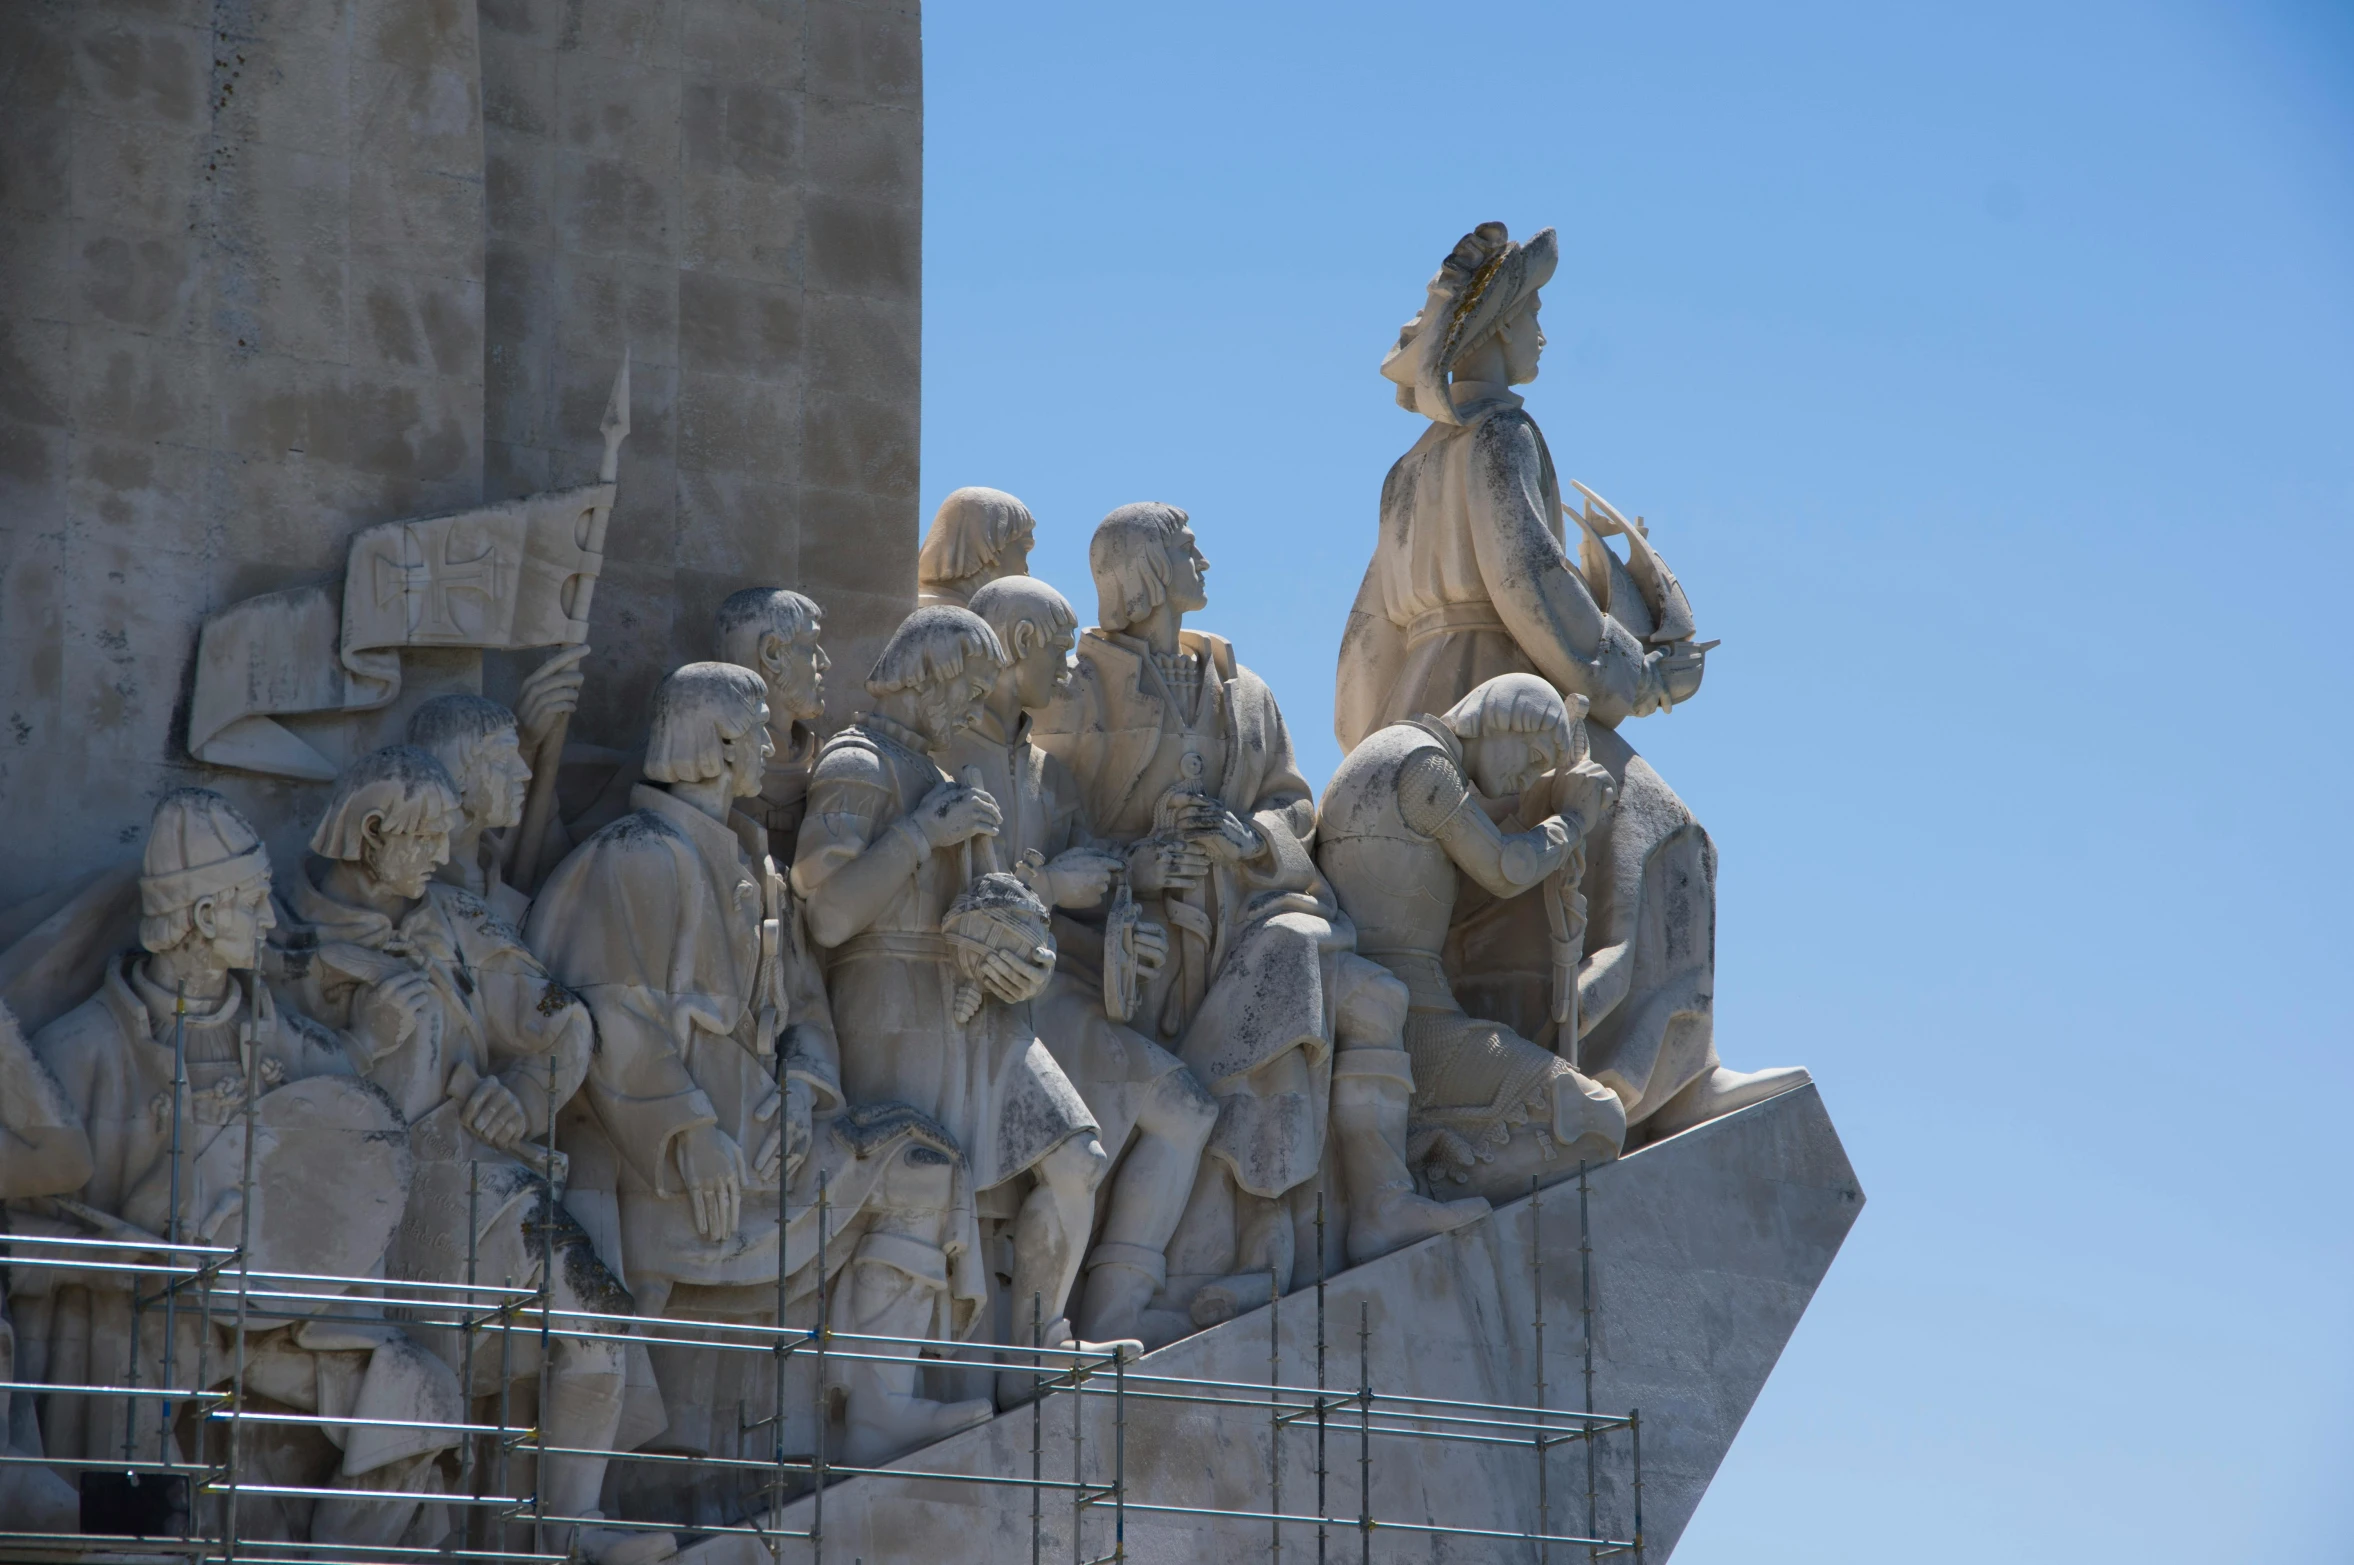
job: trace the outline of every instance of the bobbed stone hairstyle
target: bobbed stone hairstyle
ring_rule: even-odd
[[[683,665],[664,678],[655,691],[643,775],[659,783],[704,782],[726,773],[725,744],[745,737],[762,725],[767,690],[759,675],[735,663],[704,661]]]
[[[452,829],[461,819],[460,793],[445,767],[428,751],[406,744],[383,747],[360,758],[338,776],[321,820],[310,841],[311,850],[330,860],[357,861],[363,857],[367,822],[373,818],[388,835]]]
[[[967,609],[942,605],[919,608],[900,623],[870,671],[865,684],[869,694],[879,698],[904,690],[931,687],[962,673],[968,661],[980,657],[999,667],[1007,661],[1006,650],[988,623]]]
[[[514,712],[499,703],[471,693],[455,692],[437,696],[419,706],[411,716],[406,729],[407,743],[434,755],[454,777],[474,746],[497,735],[518,731],[518,720]]]
[[[940,505],[919,551],[918,580],[924,591],[953,586],[995,565],[1013,539],[1035,531],[1035,521],[1027,506],[1015,496],[993,488],[970,486],[954,490]]]
[[[755,587],[734,592],[722,603],[716,618],[716,656],[718,660],[756,668],[760,641],[771,632],[789,641],[820,626],[822,611],[816,601],[789,589]]]
[[[1117,632],[1147,617],[1166,600],[1168,576],[1167,544],[1190,524],[1187,511],[1161,502],[1139,502],[1120,506],[1107,514],[1098,525],[1090,543],[1089,561],[1099,597],[1098,625]]]
[[[1585,747],[1579,721],[1587,711],[1587,699],[1580,694],[1566,702],[1550,683],[1533,673],[1508,673],[1491,679],[1474,688],[1445,713],[1441,721],[1466,743],[1490,736],[1510,734],[1550,734],[1565,765],[1583,758]]]
[[[1078,627],[1077,615],[1068,602],[1052,585],[1030,576],[1000,577],[977,590],[970,602],[970,611],[985,621],[998,638],[1010,660],[1014,657],[1020,629],[1027,626],[1034,632],[1036,646],[1050,643],[1059,637],[1074,635]]]

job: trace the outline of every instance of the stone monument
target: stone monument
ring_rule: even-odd
[[[1320,797],[1297,766],[1282,701],[1211,628],[1205,548],[1243,530],[1160,501],[1119,506],[1092,528],[1093,625],[1028,564],[1043,521],[1002,489],[958,487],[922,530],[915,500],[921,67],[914,0],[472,0],[204,6],[97,0],[0,14],[0,806],[17,828],[0,841],[0,1559],[235,1558],[274,1542],[329,1565],[413,1554],[616,1565],[797,1559],[1240,1558],[1381,1529],[1394,1559],[1665,1558],[1862,1201],[1807,1072],[1725,1066],[1713,1031],[1715,843],[1621,731],[1698,695],[1710,648],[1646,524],[1561,475],[1514,387],[1536,377],[1555,241],[1483,223],[1454,246],[1381,368],[1424,429],[1383,485],[1372,561],[1340,642],[1336,714],[1346,759]]]

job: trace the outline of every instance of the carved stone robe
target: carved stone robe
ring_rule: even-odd
[[[880,1228],[909,1236],[892,1255],[937,1284],[923,1335],[966,1336],[986,1294],[968,1176],[947,1131],[899,1103],[845,1104],[830,1006],[795,900],[767,851],[764,825],[736,812],[725,825],[652,784],[632,790],[633,811],[593,835],[549,876],[535,902],[528,938],[596,1017],[599,1043],[578,1108],[564,1128],[576,1179],[570,1199],[652,1314],[676,1308],[678,1286],[697,1289],[691,1312],[773,1320],[780,1230],[785,1250],[788,1310],[807,1301]],[[633,1428],[662,1431],[666,1447],[708,1452],[734,1449],[738,1404],[768,1406],[770,1369],[732,1356],[656,1347],[659,1411],[632,1404]],[[712,1124],[737,1141],[748,1163],[737,1230],[714,1240],[699,1235],[672,1154],[679,1135]],[[750,1164],[772,1123],[757,1113],[781,1081],[806,1083],[812,1099],[811,1145],[787,1149],[781,1170],[765,1177]],[[937,1210],[907,1213],[890,1207],[894,1165],[908,1159],[946,1164],[951,1197]]]
[[[87,1128],[93,1155],[91,1177],[72,1198],[112,1218],[134,1213],[153,1233],[168,1223],[174,1056],[172,1024],[156,1022],[139,970],[140,952],[112,960],[97,994],[37,1033],[31,1045]],[[310,1018],[282,1007],[257,975],[239,975],[218,1003],[192,1009],[183,1029],[189,1087],[182,1103],[184,1237],[217,1244],[237,1243],[235,1183],[221,1184],[215,1162],[196,1156],[205,1136],[238,1119],[243,1101],[242,1038],[258,1050],[257,1077],[264,1087],[355,1073],[342,1039]],[[450,1421],[460,1414],[455,1379],[388,1322],[314,1319],[250,1333],[249,1375],[272,1400],[321,1413]],[[127,1274],[108,1277],[103,1262],[84,1274],[24,1268],[16,1278],[24,1378],[67,1384],[124,1384],[130,1363],[133,1315]],[[45,1450],[50,1456],[100,1459],[121,1454],[125,1405],[122,1399],[51,1395],[42,1413]],[[347,1475],[358,1476],[447,1446],[446,1434],[420,1429],[327,1426]],[[175,1319],[175,1376],[194,1381],[203,1326],[192,1311]],[[140,1334],[141,1379],[154,1384],[163,1355],[163,1311],[149,1307]],[[233,1326],[215,1325],[208,1361],[216,1379],[232,1361]],[[19,1217],[18,1232],[89,1233],[73,1224]],[[141,1407],[144,1442],[155,1440],[155,1406]],[[338,1314],[374,1312],[344,1305]],[[207,1233],[208,1215],[224,1226]]]
[[[587,1072],[595,1037],[588,1010],[524,944],[521,934],[474,895],[437,881],[398,919],[329,895],[315,882],[325,865],[313,857],[281,892],[283,910],[270,952],[277,977],[313,1016],[348,1032],[363,989],[397,966],[423,972],[440,1003],[411,1037],[365,1064],[364,1075],[389,1095],[408,1122],[416,1179],[391,1264],[396,1276],[459,1283],[468,1277],[470,1232],[475,1277],[535,1277],[541,1269],[542,1245],[533,1232],[542,1214],[557,1225],[553,1242],[568,1285],[580,1284],[583,1309],[629,1314],[627,1296],[590,1254],[574,1267],[564,1257],[587,1239],[559,1202],[544,1162],[549,1115],[574,1096]],[[500,1080],[522,1105],[529,1129],[524,1143],[506,1152],[479,1141],[465,1128],[460,1111],[476,1080],[489,1076]],[[419,1327],[417,1332],[455,1363],[462,1345],[455,1330]],[[494,1388],[495,1356],[476,1355],[474,1395]]]
[[[1186,629],[1181,644],[1201,661],[1201,686],[1191,712],[1158,672],[1144,642],[1091,628],[1080,639],[1072,688],[1036,724],[1034,742],[1070,768],[1095,828],[1123,846],[1153,834],[1162,802],[1173,789],[1209,794],[1254,827],[1262,843],[1258,856],[1237,866],[1216,865],[1199,890],[1138,899],[1144,913],[1172,930],[1172,957],[1147,990],[1134,1025],[1172,1047],[1219,1101],[1220,1114],[1206,1151],[1226,1163],[1241,1190],[1278,1197],[1318,1173],[1329,1104],[1337,964],[1352,949],[1353,933],[1313,862],[1315,806],[1273,695],[1220,637]]]
[[[908,867],[898,890],[878,915],[827,953],[827,980],[839,1028],[844,1086],[853,1101],[900,1100],[939,1121],[962,1146],[976,1191],[988,1191],[1026,1171],[1063,1142],[1098,1128],[1081,1095],[1037,1036],[1031,1005],[1007,1006],[989,999],[966,1024],[953,1019],[955,972],[943,928],[944,914],[974,874],[971,845],[934,851],[908,816],[945,776],[901,726],[872,713],[825,743],[813,774],[792,881],[797,892],[814,901],[832,876],[873,847],[905,853]]]
[[[1579,983],[1582,1069],[1623,1089],[1636,1120],[1716,1061],[1712,1038],[1715,851],[1706,833],[1679,798],[1614,729],[1638,705],[1643,646],[1635,634],[1601,609],[1591,585],[1565,554],[1559,480],[1542,433],[1506,387],[1459,384],[1453,388],[1461,424],[1432,423],[1383,483],[1378,543],[1344,634],[1336,683],[1335,732],[1346,751],[1386,725],[1444,711],[1482,682],[1508,672],[1537,672],[1564,693],[1589,696],[1592,756],[1620,785],[1618,808],[1587,840],[1590,921]],[[1549,945],[1543,915],[1523,898],[1497,904],[1475,889],[1467,893],[1461,931],[1483,954],[1464,969],[1455,991],[1468,1009],[1551,1046]]]
[[[1031,1007],[1039,1036],[1085,1099],[1106,1152],[1116,1158],[1128,1140],[1142,1106],[1158,1081],[1187,1068],[1172,1052],[1106,1015],[1102,998],[1100,910],[1057,911],[1054,922],[1058,951],[1055,974]],[[1025,713],[1011,736],[1001,741],[977,726],[958,735],[943,754],[947,771],[961,779],[973,768],[1004,814],[995,845],[1001,863],[1014,864],[1033,851],[1048,862],[1069,849],[1102,845],[1088,827],[1077,784],[1061,761],[1030,742],[1031,718]]]

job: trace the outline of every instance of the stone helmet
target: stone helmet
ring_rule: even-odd
[[[187,936],[189,910],[205,897],[268,881],[271,866],[255,830],[222,795],[207,789],[188,787],[168,793],[154,812],[144,852],[140,882],[142,944],[151,950],[168,950]]]

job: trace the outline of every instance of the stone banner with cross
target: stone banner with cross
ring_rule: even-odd
[[[337,774],[335,763],[276,719],[371,710],[392,702],[401,689],[400,648],[411,647],[511,649],[585,642],[589,592],[602,564],[600,520],[612,505],[616,485],[607,482],[528,497],[455,515],[379,525],[362,530],[352,542],[342,585],[319,584],[247,599],[208,619],[201,634],[188,734],[188,750],[202,762],[266,774],[324,780]]]

